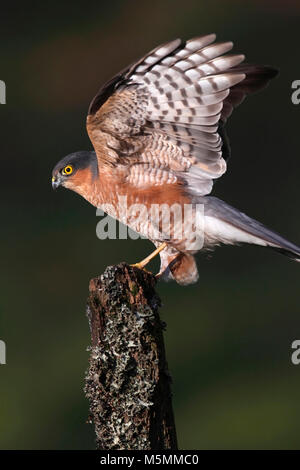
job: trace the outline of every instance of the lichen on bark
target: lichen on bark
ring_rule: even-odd
[[[166,325],[160,320],[158,310],[161,303],[155,291],[156,278],[152,275],[123,263],[119,265],[108,267],[102,275],[90,281],[90,293],[88,298],[87,311],[91,332],[90,363],[86,376],[85,393],[90,403],[90,420],[95,426],[97,448],[103,449],[135,449],[143,450],[177,449],[176,434],[171,400],[170,375],[168,371],[162,332]]]

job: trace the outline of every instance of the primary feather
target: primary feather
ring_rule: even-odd
[[[128,167],[127,176],[131,184],[144,185],[151,181],[158,185],[177,180],[182,182],[192,194],[201,196],[210,193],[214,180],[222,175],[226,170],[226,161],[230,152],[224,127],[224,123],[233,110],[244,98],[248,94],[265,85],[275,73],[274,69],[240,64],[244,59],[244,54],[228,55],[233,46],[233,42],[214,43],[216,35],[212,34],[184,42],[178,39],[158,47],[116,76],[103,87],[90,105],[88,120],[88,130],[98,155],[99,166],[116,165],[117,162]],[[111,150],[110,155],[103,157],[102,147],[105,142]],[[148,173],[148,177],[138,177],[140,172]]]

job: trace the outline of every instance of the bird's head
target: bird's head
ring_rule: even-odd
[[[53,189],[57,189],[60,185],[82,194],[84,191],[86,186],[91,184],[91,182],[98,176],[98,169],[97,158],[95,152],[89,151],[80,151],[68,155],[59,161],[54,168],[52,172],[52,185]]]

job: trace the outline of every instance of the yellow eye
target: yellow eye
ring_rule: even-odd
[[[71,165],[67,165],[63,170],[63,172],[61,172],[65,175],[69,175],[72,174],[73,170],[73,167]]]

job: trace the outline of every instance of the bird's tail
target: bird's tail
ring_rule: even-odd
[[[300,247],[287,240],[279,234],[253,219],[236,209],[222,201],[214,197],[205,197],[205,220],[208,220],[208,224],[213,228],[214,223],[218,226],[218,230],[220,234],[220,243],[250,243],[269,247],[283,254],[296,261],[300,262]]]

